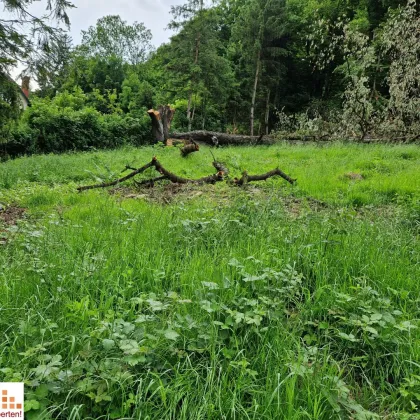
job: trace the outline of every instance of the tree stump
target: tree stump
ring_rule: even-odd
[[[176,109],[172,109],[168,104],[164,106],[160,105],[157,110],[151,109],[147,111],[152,121],[152,130],[153,136],[156,142],[162,142],[166,145],[169,138],[169,132],[171,123]]]

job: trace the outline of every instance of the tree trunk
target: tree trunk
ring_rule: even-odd
[[[191,90],[189,96],[187,110],[188,131],[191,131],[192,127],[192,123],[194,116],[194,110],[192,114],[191,111],[193,93],[193,89],[191,85]],[[198,62],[200,46],[200,42],[201,34],[200,31],[197,35],[196,42],[195,55],[194,62],[194,66],[197,66]],[[203,2],[201,0],[200,5],[200,10],[201,12],[203,6]],[[193,86],[194,82],[194,78],[192,78],[191,83]],[[194,105],[194,109],[195,111],[195,107]]]
[[[168,105],[164,106],[160,105],[157,110],[151,109],[148,112],[149,115],[152,121],[152,131],[155,142],[163,142],[166,146],[166,143],[169,137],[169,131],[171,124],[175,111],[175,109],[173,109]]]
[[[268,122],[269,124],[269,120],[270,102],[269,104],[270,96],[270,91],[269,89],[267,96],[266,106],[265,121],[265,134],[268,135],[269,133],[269,129]]]
[[[254,84],[251,103],[250,118],[250,135],[253,136],[254,134],[254,114],[255,108],[256,94],[258,85],[258,81],[260,68],[260,59],[261,51],[259,51],[258,54],[256,71],[255,75]]]
[[[188,127],[188,131],[191,131],[192,127],[191,109],[192,97],[193,94],[192,91],[190,91],[187,108],[187,115]]]
[[[260,137],[256,136],[236,135],[232,135],[224,133],[215,132],[207,131],[191,131],[193,132],[179,133],[171,133],[170,137],[174,139],[186,139],[204,143],[211,145],[250,145],[258,143],[259,144],[272,144],[276,141],[272,137],[264,136]]]

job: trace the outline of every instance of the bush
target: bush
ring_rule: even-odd
[[[35,130],[33,130],[26,124],[19,124],[14,127],[8,132],[6,137],[4,138],[5,142],[1,144],[0,155],[1,158],[6,159],[12,156],[17,156],[27,154],[32,154],[37,152],[36,148],[36,144],[35,140],[39,133]]]
[[[102,114],[93,108],[68,106],[72,101],[62,95],[55,100],[34,100],[32,107],[28,109],[19,125],[11,130],[3,149],[5,155],[15,156],[25,154],[39,153],[62,152],[72,150],[86,150],[92,148],[114,148],[126,144],[143,145],[151,141],[150,124],[146,115],[140,116],[113,114]]]

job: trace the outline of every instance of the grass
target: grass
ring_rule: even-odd
[[[4,227],[5,244],[0,245],[0,330],[4,339],[0,346],[0,381],[26,381],[25,412],[28,419],[261,419],[418,418],[420,401],[419,264],[419,149],[415,146],[358,145],[339,144],[327,146],[287,146],[221,149],[214,152],[238,177],[243,169],[258,174],[277,166],[299,181],[294,187],[277,178],[242,189],[222,184],[171,191],[166,186],[139,192],[119,190],[113,195],[102,189],[76,194],[75,186],[115,178],[127,164],[141,166],[156,154],[165,167],[182,176],[200,177],[214,172],[207,148],[183,160],[176,149],[147,148],[23,158],[0,164],[0,202],[28,208],[27,217],[15,226]],[[351,174],[361,174],[357,180]]]

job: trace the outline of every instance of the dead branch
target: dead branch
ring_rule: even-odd
[[[131,165],[126,165],[126,167],[120,172],[122,173],[128,170],[131,170],[134,171],[138,169],[130,166]]]
[[[153,167],[162,175],[151,179],[139,181],[134,181],[137,186],[142,186],[153,187],[155,183],[167,179],[173,183],[182,184],[192,183],[199,184],[213,184],[224,180],[229,171],[223,164],[214,160],[212,165],[219,171],[215,174],[197,179],[193,179],[180,177],[163,167],[155,156],[151,161],[145,165],[133,171],[129,174],[123,177],[111,182],[78,187],[77,190],[80,192],[86,190],[97,188],[104,188],[116,185],[134,177],[136,175],[143,172],[150,167]],[[241,186],[253,181],[262,181],[274,176],[280,176],[291,184],[297,181],[291,178],[278,168],[261,175],[250,175],[245,171],[240,179],[234,178],[234,184]]]
[[[225,175],[223,171],[218,171],[217,174],[212,175],[195,180],[192,181],[199,184],[204,183],[208,183],[213,184],[224,180]]]
[[[216,169],[217,171],[222,172],[223,172],[225,176],[228,176],[229,174],[229,170],[223,163],[216,161],[215,157],[212,151],[210,150],[209,150],[213,158],[213,160],[212,164]]]
[[[77,188],[79,192],[92,189],[99,188],[105,188],[107,187],[116,185],[125,181],[132,178],[138,174],[143,172],[147,169],[153,166],[153,162],[157,159],[154,157],[151,162],[148,163],[140,168],[137,169],[132,172],[124,177],[118,179],[114,181],[110,182],[103,183],[86,186],[82,186]]]
[[[240,186],[247,184],[248,182],[257,181],[262,181],[266,180],[271,177],[275,176],[279,176],[286,180],[288,182],[293,185],[296,181],[296,179],[292,179],[278,168],[275,169],[270,171],[264,174],[258,175],[249,175],[245,170],[243,173],[241,178],[239,179],[235,178],[234,183]]]
[[[159,173],[163,175],[172,182],[175,183],[185,184],[188,183],[210,183],[214,184],[216,182],[224,180],[224,174],[220,171],[216,174],[197,179],[182,178],[164,168],[158,160],[153,160],[153,165]]]

